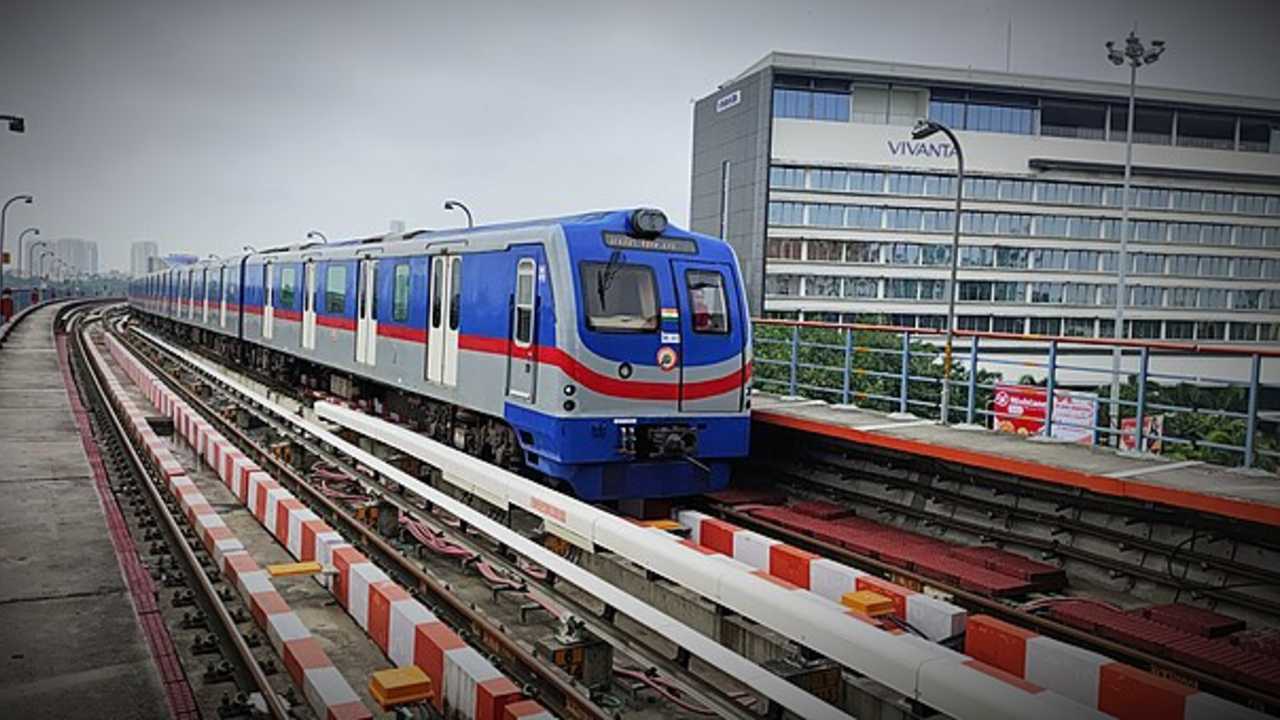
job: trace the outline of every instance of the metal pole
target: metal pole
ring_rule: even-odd
[[[33,243],[30,249],[30,256],[28,259],[28,264],[27,273],[29,277],[36,276],[36,264],[37,260],[36,249],[39,246],[43,246],[48,250],[48,242],[43,240]]]
[[[1046,384],[1045,426],[1044,433],[1044,438],[1052,438],[1053,414],[1056,385],[1056,374],[1057,352],[1058,347],[1057,340],[1050,340],[1048,370]]]
[[[20,277],[22,273],[22,268],[21,264],[22,256],[22,246],[23,240],[27,234],[32,233],[39,234],[39,230],[33,227],[29,227],[21,232],[18,239],[16,262],[14,263],[15,269],[15,276]]]
[[[792,328],[792,332],[790,352],[790,372],[789,395],[793,397],[797,397],[798,367],[799,335],[800,326],[795,324]]]
[[[842,399],[842,404],[848,405],[850,402],[852,358],[853,354],[853,330],[846,328],[845,333],[844,363],[843,374]]]
[[[1149,348],[1145,346],[1141,349],[1137,392],[1135,436],[1135,451],[1144,453],[1144,425],[1148,369],[1149,365]]]
[[[1136,76],[1137,65],[1130,61],[1131,75],[1127,120],[1126,151],[1124,170],[1120,246],[1118,258],[1118,268],[1114,336],[1117,341],[1124,339],[1124,315],[1127,298],[1127,258],[1130,229],[1130,188],[1132,167],[1133,134],[1135,111]],[[1113,347],[1112,362],[1112,370],[1110,424],[1117,447],[1121,445],[1119,430],[1120,402],[1120,381],[1122,350],[1119,345]]]
[[[901,363],[901,371],[899,401],[899,412],[904,413],[909,412],[908,393],[909,380],[910,338],[910,333],[904,331],[902,338]]]
[[[978,357],[979,337],[975,335],[971,338],[970,357],[970,376],[968,386],[968,394],[966,412],[966,424],[972,425],[974,423],[978,370]]]
[[[938,128],[949,138],[955,150],[957,161],[957,181],[955,203],[955,212],[951,250],[951,264],[948,285],[948,303],[947,324],[945,340],[941,398],[941,423],[946,426],[949,422],[950,382],[955,324],[955,307],[957,291],[957,281],[964,173],[964,158],[960,143],[952,131],[939,123]]]
[[[1257,424],[1258,406],[1258,398],[1260,386],[1261,362],[1261,356],[1255,353],[1251,358],[1250,383],[1246,426],[1245,447],[1245,467],[1252,467],[1254,460],[1254,436]]]

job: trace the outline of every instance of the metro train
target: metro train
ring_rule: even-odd
[[[748,452],[752,347],[749,316],[736,256],[725,241],[672,227],[659,209],[639,208],[446,231],[419,231],[332,243],[296,245],[177,266],[134,279],[129,288],[129,304],[146,323],[280,382],[359,400],[433,437],[509,468],[523,468],[590,501],[674,497],[722,489],[728,484],[731,462]]]

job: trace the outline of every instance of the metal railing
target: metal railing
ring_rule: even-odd
[[[1275,469],[1280,466],[1280,382],[1269,382],[1263,371],[1280,368],[1280,348],[961,331],[956,333],[947,424],[956,422],[1092,445],[1105,445],[1225,465]],[[754,319],[754,387],[761,390],[940,420],[943,330],[869,324]],[[1111,402],[1112,351],[1121,349],[1120,398]]]

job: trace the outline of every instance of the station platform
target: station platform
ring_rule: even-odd
[[[64,376],[52,327],[61,303],[35,308],[11,333],[0,350],[0,554],[0,705],[17,716],[138,718],[169,717],[172,711],[130,588],[113,545],[103,491],[114,509],[110,489],[99,485],[82,438]]]
[[[758,392],[752,394],[753,422],[811,433],[887,451],[918,456],[974,469],[1075,488],[1093,493],[1152,503],[1266,525],[1280,527],[1280,477],[1266,471],[1231,468],[1199,462],[1118,453],[1113,450],[1059,442],[1041,442],[987,430],[944,427],[932,420],[898,419],[877,411],[833,406],[822,401],[785,398]]]

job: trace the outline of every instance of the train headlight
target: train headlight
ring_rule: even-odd
[[[666,230],[668,223],[666,216],[661,210],[650,208],[641,208],[634,211],[630,218],[631,230],[633,234],[644,237],[651,237],[659,235]]]
[[[563,394],[567,397],[573,396],[576,392],[576,387],[571,384],[566,384],[563,388]]]

